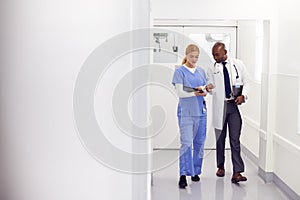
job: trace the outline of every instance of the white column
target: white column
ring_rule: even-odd
[[[275,76],[272,76],[272,71],[276,70],[269,65],[276,66],[274,63],[270,63],[270,54],[274,52],[270,49],[277,49],[270,46],[270,40],[272,39],[270,33],[270,21],[264,21],[264,33],[263,56],[263,63],[261,89],[261,112],[260,133],[259,156],[259,175],[267,182],[272,181],[273,163],[273,135],[275,126],[274,121],[275,121],[274,114],[276,102],[275,103],[276,91],[273,85],[276,85],[276,81]],[[276,46],[276,43],[271,44]]]
[[[132,30],[144,28],[149,28],[150,24],[150,0],[131,0],[131,28]],[[149,200],[151,199],[151,178],[150,174],[145,172],[140,174],[134,174],[132,181],[132,200],[138,200],[142,199]],[[144,124],[148,121],[147,117],[149,112],[148,107],[148,91],[147,87],[144,87],[135,98],[135,104],[133,104],[133,120],[139,123]],[[150,55],[149,51],[139,51],[132,56],[132,69],[138,68],[141,65],[146,65],[150,63],[149,57]],[[149,155],[151,152],[151,144],[149,139],[147,140],[133,139],[132,148],[133,152],[140,153],[144,153]],[[150,156],[148,160],[137,160],[133,159],[133,164],[134,168],[138,168],[151,165]],[[147,128],[140,132],[134,132],[133,135],[138,135],[143,137],[147,137],[148,133],[148,129]],[[145,37],[140,37],[132,38],[132,42],[139,42],[134,40],[146,39],[144,40],[150,39],[149,35],[146,33]],[[133,82],[138,81],[141,77],[134,76]]]
[[[115,35],[131,29],[131,0],[73,0],[45,0],[41,1],[31,0],[22,1],[13,0],[0,2],[1,25],[0,42],[1,53],[0,94],[1,98],[0,105],[1,143],[0,147],[1,179],[4,189],[0,194],[6,196],[0,199],[21,200],[64,200],[68,199],[77,200],[122,199],[127,200],[132,198],[133,189],[132,184],[132,174],[119,172],[104,165],[96,160],[85,148],[80,141],[74,120],[73,99],[74,86],[80,70],[84,62],[95,48]],[[131,148],[132,143],[124,141],[123,145]],[[109,93],[110,89],[103,93]]]

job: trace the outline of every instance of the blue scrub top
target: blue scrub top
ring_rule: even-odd
[[[193,88],[205,85],[207,82],[206,74],[204,70],[200,68],[196,68],[196,71],[193,73],[191,72],[183,66],[181,66],[175,70],[172,82],[173,85],[177,84],[181,84],[184,86],[193,87]],[[205,101],[203,96],[195,96],[191,97],[179,98],[178,111],[177,113],[178,117],[181,116],[201,116],[206,115],[206,108]]]

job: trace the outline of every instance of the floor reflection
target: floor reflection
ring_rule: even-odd
[[[206,153],[203,165],[203,172],[200,177],[200,182],[192,182],[189,176],[187,177],[188,183],[188,187],[185,189],[178,189],[178,183],[179,175],[178,162],[176,162],[172,165],[164,169],[153,174],[153,185],[151,189],[152,200],[226,200],[254,200],[259,199],[282,200],[289,200],[273,183],[266,184],[257,174],[257,168],[247,157],[243,156],[246,168],[246,171],[243,175],[247,176],[248,181],[237,184],[231,183],[232,169],[230,157],[230,150],[226,150],[225,177],[218,177],[215,175],[216,171],[215,158],[215,152]],[[173,152],[174,154],[178,154],[177,150],[168,150]]]

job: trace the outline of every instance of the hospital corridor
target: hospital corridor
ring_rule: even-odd
[[[232,173],[231,174],[230,154],[230,150],[226,150],[227,164],[224,170],[228,170],[225,175],[225,177],[218,177],[215,175],[216,171],[215,162],[215,150],[205,150],[205,156],[203,170],[202,174],[200,176],[200,182],[192,182],[189,176],[188,179],[188,187],[183,190],[177,188],[178,177],[173,175],[178,174],[178,161],[168,167],[158,172],[153,175],[153,183],[151,190],[152,196],[152,200],[161,200],[165,199],[180,200],[194,200],[198,199],[209,200],[220,200],[224,199],[237,200],[267,199],[272,200],[286,200],[291,199],[273,183],[266,183],[257,175],[257,165],[243,154],[246,167],[246,171],[245,174],[248,178],[247,182],[235,184],[232,184],[230,180]],[[169,150],[178,155],[178,152],[173,150]]]
[[[0,200],[206,200],[300,200],[300,55],[300,27],[299,0],[229,0],[225,1],[179,0],[11,0],[0,1]]]

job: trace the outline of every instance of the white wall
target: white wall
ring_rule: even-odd
[[[260,121],[257,119],[252,123],[256,130],[259,126],[259,133],[254,133],[259,136],[259,140],[255,137],[249,137],[250,141],[247,141],[249,149],[255,156],[259,155],[259,167],[266,172],[274,172],[280,179],[298,195],[300,195],[300,189],[295,182],[295,177],[299,177],[299,171],[292,167],[300,165],[300,151],[298,127],[299,117],[299,81],[300,67],[299,69],[300,58],[298,54],[300,28],[299,27],[300,18],[298,11],[299,4],[297,0],[257,1],[240,1],[236,0],[222,1],[215,0],[211,1],[202,1],[190,0],[186,1],[174,0],[168,0],[162,1],[156,0],[152,0],[153,17],[161,19],[195,19],[243,20],[247,19],[264,20],[271,20],[266,25],[266,32],[269,37],[265,39],[263,54],[264,58],[263,65],[261,87],[261,99],[257,98],[257,102],[261,107]],[[174,12],[165,12],[165,7]],[[258,113],[252,113],[251,116],[257,116]],[[259,141],[259,153],[257,149]],[[251,142],[255,145],[250,146]]]
[[[260,110],[261,89],[261,85],[259,81],[255,80],[256,60],[256,55],[257,49],[256,42],[256,38],[257,20],[239,20],[238,23],[237,34],[237,38],[238,50],[237,57],[243,61],[247,68],[250,74],[252,80],[250,94],[249,92],[247,103],[240,107],[243,114],[243,127],[241,139],[242,144],[252,153],[257,157],[259,156],[259,143],[260,121],[260,116],[261,108]]]
[[[76,130],[73,113],[73,91],[78,73],[83,63],[94,49],[103,42],[115,35],[143,25],[144,20],[132,20],[132,12],[135,8],[131,6],[136,2],[129,0],[82,0],[70,1],[66,0],[24,1],[13,1],[1,2],[1,79],[1,167],[1,194],[7,197],[1,199],[21,200],[86,199],[135,199],[134,192],[140,189],[132,186],[136,183],[131,174],[122,173],[109,168],[96,161],[85,149],[81,143]],[[123,145],[129,149],[133,143],[125,141]],[[139,182],[142,192],[146,184]]]
[[[298,1],[294,0],[288,0],[286,1],[279,1],[279,5],[277,27],[278,40],[277,57],[277,73],[276,77],[278,81],[276,89],[277,100],[276,105],[276,113],[274,117],[275,128],[274,129],[274,153],[277,155],[274,160],[274,172],[282,179],[287,182],[290,187],[300,194],[300,188],[295,177],[299,177],[300,173],[294,166],[300,166],[300,134],[298,133],[299,127],[298,120],[299,122],[299,83],[300,67],[299,69],[300,58],[298,54],[300,42],[299,38],[300,30],[299,24],[300,22],[300,17],[298,13],[297,8],[299,5]],[[287,87],[288,94],[284,95],[281,92]]]
[[[156,0],[151,0],[152,5],[153,18],[175,19],[210,19],[214,20],[239,19],[257,19],[264,18],[269,19],[272,14],[276,9],[276,2],[274,5],[274,1],[269,0],[262,2],[258,0],[246,2],[245,1],[231,0],[226,1],[214,0],[209,1],[199,0],[189,0],[185,1],[177,0],[166,0],[162,1]],[[270,5],[272,5],[272,9],[270,9]],[[168,12],[165,11],[167,7]]]

